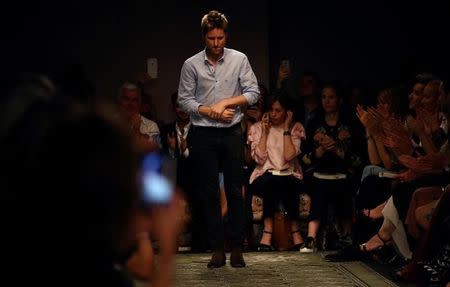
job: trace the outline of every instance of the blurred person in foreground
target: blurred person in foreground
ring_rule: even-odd
[[[9,110],[15,110],[14,115],[9,114],[9,125],[3,130],[1,141],[2,158],[10,164],[9,172],[1,175],[8,209],[9,223],[4,225],[4,231],[12,236],[6,238],[4,257],[8,262],[6,273],[22,284],[28,281],[53,286],[64,284],[70,286],[133,286],[133,280],[120,264],[119,256],[136,244],[136,234],[144,229],[164,240],[166,244],[160,248],[159,272],[151,278],[152,286],[168,286],[170,282],[173,253],[172,245],[178,229],[177,222],[162,221],[168,224],[154,226],[154,223],[175,216],[178,209],[175,202],[176,195],[163,210],[154,208],[140,225],[137,220],[141,211],[142,196],[136,180],[138,173],[138,160],[128,132],[121,123],[110,117],[116,109],[108,103],[95,103],[88,108],[71,96],[60,94],[51,81],[43,76],[27,76],[17,82],[8,95],[6,106]]]

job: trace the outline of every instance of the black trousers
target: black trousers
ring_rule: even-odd
[[[353,204],[352,199],[353,193],[349,179],[340,179],[336,180],[318,179],[313,177],[312,180],[310,193],[311,199],[311,207],[310,220],[320,219],[324,226],[328,217],[328,205],[332,205],[334,208],[334,212],[337,219],[351,219],[352,217]]]
[[[219,171],[222,171],[224,175],[224,183],[228,209],[228,221],[230,225],[230,238],[232,247],[241,247],[244,237],[245,215],[244,202],[242,193],[243,175],[242,169],[243,165],[243,139],[240,123],[228,128],[199,127],[197,126],[193,128],[192,146],[190,151],[195,169],[195,183],[197,192],[199,193],[204,216],[206,220],[209,238],[212,250],[220,250],[224,249],[224,228],[221,214],[219,184]]]
[[[261,196],[263,199],[263,218],[274,218],[274,215],[277,210],[277,205],[281,202],[284,206],[290,218],[295,220],[298,219],[299,211],[299,195],[304,189],[301,180],[293,176],[277,176],[273,175],[269,172],[266,172],[254,180],[250,186],[253,194]]]

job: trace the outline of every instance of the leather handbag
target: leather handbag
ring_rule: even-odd
[[[274,216],[273,232],[273,236],[272,241],[275,248],[281,251],[289,250],[293,246],[293,242],[291,232],[291,224],[288,215],[284,212],[276,212]]]

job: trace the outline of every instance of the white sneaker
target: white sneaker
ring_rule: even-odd
[[[305,244],[300,250],[300,253],[315,253],[317,250],[316,245],[315,238],[311,237],[307,237]]]
[[[178,248],[178,252],[187,252],[191,251],[191,247],[189,246],[179,246]]]

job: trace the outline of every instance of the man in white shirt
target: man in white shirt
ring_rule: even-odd
[[[244,234],[245,210],[242,193],[243,141],[242,131],[240,123],[243,115],[241,107],[255,103],[260,96],[258,84],[246,55],[233,49],[225,48],[227,38],[228,22],[225,16],[217,11],[211,11],[202,18],[201,25],[202,33],[206,48],[185,61],[181,71],[179,86],[178,102],[183,110],[190,114],[193,129],[191,155],[195,164],[197,191],[202,194],[202,203],[204,208],[213,254],[207,268],[218,268],[225,265],[224,238],[223,225],[220,206],[219,185],[219,167],[223,167],[225,190],[228,206],[228,213],[230,220],[230,230],[231,250],[230,263],[232,267],[245,267],[245,263],[242,253],[242,245]]]
[[[137,85],[130,82],[125,82],[120,88],[118,100],[119,109],[126,122],[129,123],[130,127],[134,136],[134,144],[139,153],[147,153],[157,151],[160,149],[160,132],[157,124],[141,115],[140,113],[141,97],[141,90]]]

